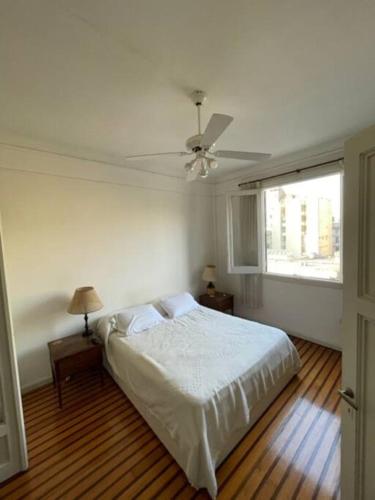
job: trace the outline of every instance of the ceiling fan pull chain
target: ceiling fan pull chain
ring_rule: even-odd
[[[197,110],[198,126],[198,133],[200,136],[201,132],[201,104],[199,103],[196,104]]]

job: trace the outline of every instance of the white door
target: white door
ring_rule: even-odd
[[[4,256],[1,235],[1,220],[0,223],[0,482],[5,480],[18,472],[27,468],[27,454],[21,401],[17,367],[11,321],[6,290]]]
[[[345,146],[344,205],[344,267],[343,332],[342,433],[342,460],[341,483],[343,500],[375,499],[375,125],[348,141]]]

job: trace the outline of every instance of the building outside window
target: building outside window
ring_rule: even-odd
[[[341,281],[341,173],[279,186],[265,190],[266,228],[266,272],[285,275],[336,281]]]

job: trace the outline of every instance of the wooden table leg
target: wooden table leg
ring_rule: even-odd
[[[62,393],[61,382],[59,381],[57,381],[57,388],[58,396],[59,408],[62,409]]]

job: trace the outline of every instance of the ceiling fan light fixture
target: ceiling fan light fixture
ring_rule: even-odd
[[[218,167],[218,163],[217,160],[211,158],[207,160],[208,162],[209,168],[212,169],[216,169]]]
[[[199,176],[202,178],[207,178],[208,176],[208,169],[206,164],[202,164],[202,165],[199,172]]]
[[[192,159],[191,166],[192,164],[192,169],[200,168],[201,166],[201,159],[198,157],[196,157],[193,161]]]
[[[192,171],[194,167],[193,167],[192,163],[194,162],[187,162],[185,165],[185,170],[187,173]]]

